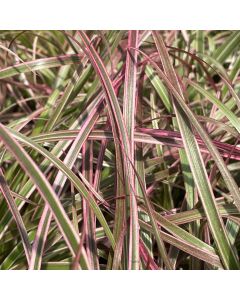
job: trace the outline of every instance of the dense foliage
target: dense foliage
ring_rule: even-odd
[[[188,31],[0,31],[0,38],[0,214],[0,269],[7,269],[179,269],[240,269],[239,257],[240,195],[239,189],[240,159],[239,133],[240,129],[240,101],[239,97],[240,83],[240,31]]]

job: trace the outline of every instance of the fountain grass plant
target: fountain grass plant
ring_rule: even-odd
[[[119,270],[239,269],[240,235],[240,194],[239,190],[240,162],[239,134],[240,130],[240,55],[240,31],[142,31],[76,31],[0,31],[0,209],[0,269],[26,270],[68,270],[72,269]]]

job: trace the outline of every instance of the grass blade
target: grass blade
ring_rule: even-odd
[[[15,220],[21,237],[24,249],[28,263],[30,263],[31,251],[32,251],[30,242],[28,238],[27,230],[26,229],[24,223],[13,198],[8,185],[4,177],[4,175],[1,168],[0,169],[0,190],[1,190],[4,197]]]

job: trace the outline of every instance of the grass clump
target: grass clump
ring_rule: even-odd
[[[240,220],[239,163],[240,157],[239,138],[240,126],[239,117],[240,101],[239,97],[240,31],[131,31],[0,31],[0,139],[0,269],[39,269],[153,270],[170,269],[239,269],[239,230]]]

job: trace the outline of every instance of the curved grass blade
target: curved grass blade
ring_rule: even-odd
[[[224,63],[225,61],[229,56],[235,48],[239,47],[240,39],[240,32],[238,31],[234,31],[229,37],[221,46],[216,49],[212,55],[214,59],[215,59],[220,63]]]
[[[209,263],[219,268],[222,268],[222,265],[218,255],[215,254],[205,250],[200,247],[196,246],[193,245],[178,237],[175,237],[168,234],[160,230],[159,229],[159,233],[164,241],[174,246],[191,255]],[[141,220],[139,220],[140,226],[141,226],[146,230],[152,233],[154,233],[152,227]]]
[[[82,56],[78,54],[78,55],[73,54],[71,55],[64,55],[56,57],[46,58],[40,59],[33,61],[22,63],[17,64],[0,70],[0,79],[6,78],[23,73],[29,72],[31,71],[35,71],[57,67],[64,65],[78,64],[81,63],[82,57]]]
[[[203,209],[195,209],[187,211],[177,213],[172,215],[166,216],[167,219],[175,224],[184,224],[192,222],[196,220],[202,219],[206,217],[206,215]],[[235,216],[240,214],[236,208],[234,206],[230,205],[219,205],[218,208],[219,212],[221,216],[227,218],[231,215],[235,215]]]
[[[25,151],[11,136],[7,128],[0,124],[0,136],[2,141],[9,150],[15,157],[19,163],[24,169],[36,185],[40,194],[46,202],[50,207],[53,214],[56,222],[68,245],[74,255],[76,254],[78,249],[78,245],[80,241],[79,237],[76,233],[59,200],[51,186],[37,166],[30,157]],[[82,256],[81,264],[82,268],[87,269],[89,268],[87,259],[86,254]]]

